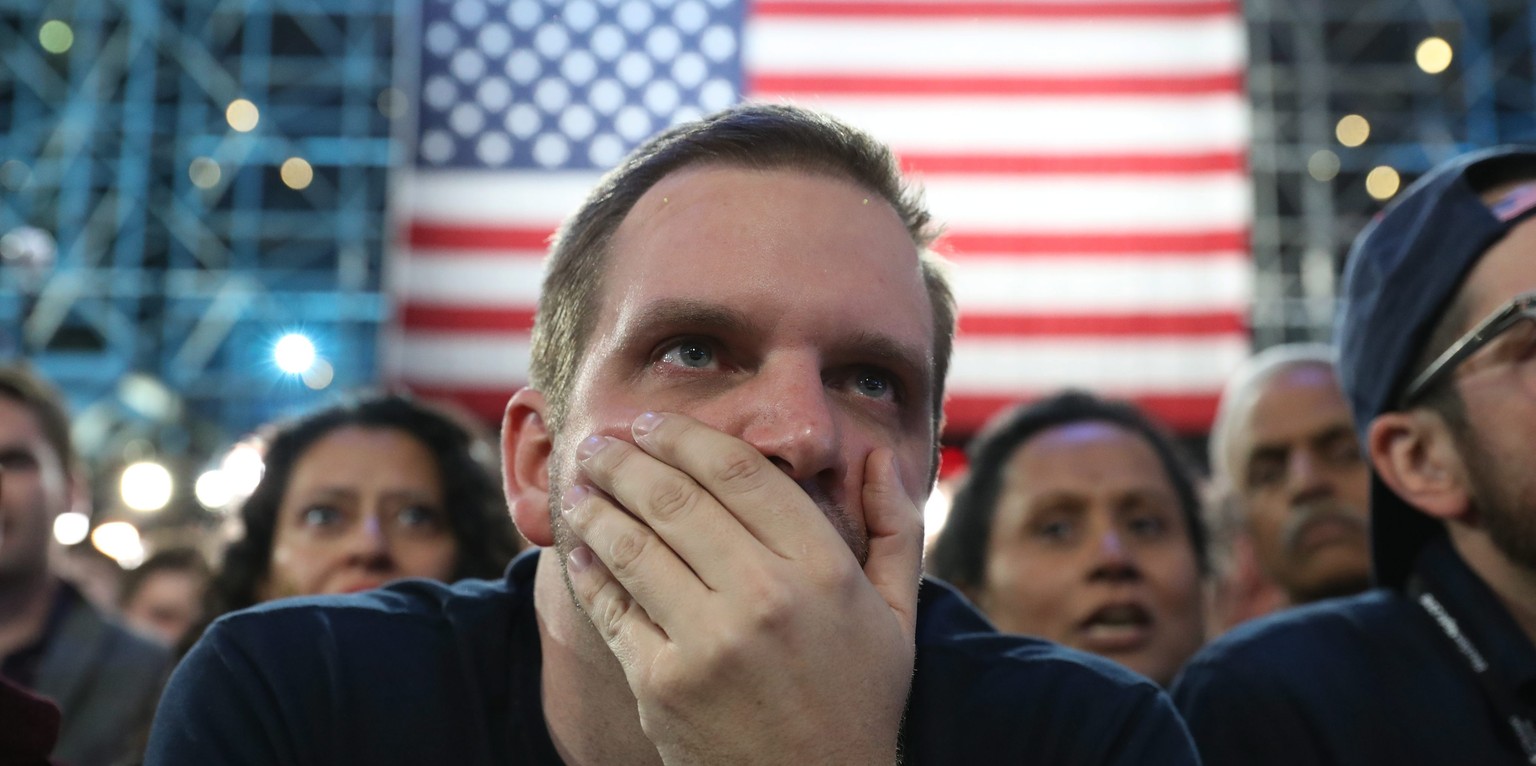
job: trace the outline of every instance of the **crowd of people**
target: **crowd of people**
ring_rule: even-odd
[[[265,433],[265,474],[239,513],[243,531],[211,568],[196,550],[161,550],[123,579],[117,618],[90,602],[49,561],[50,522],[84,490],[58,394],[20,367],[0,373],[0,723],[0,749],[37,763],[612,763],[1489,764],[1536,761],[1536,480],[1524,466],[1536,410],[1536,152],[1511,146],[1462,156],[1422,178],[1364,232],[1347,258],[1336,345],[1282,345],[1257,354],[1231,377],[1211,430],[1208,480],[1158,423],[1131,404],[1072,390],[1006,411],[974,439],[948,521],[925,556],[921,508],[937,477],[945,381],[957,310],[943,264],[929,250],[938,229],[882,144],[831,117],[788,106],[742,106],[661,133],[605,177],[553,240],[535,324],[530,383],[509,401],[498,444],[456,415],[401,395],[371,395],[308,414]]]

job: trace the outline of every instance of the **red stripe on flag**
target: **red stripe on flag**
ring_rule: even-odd
[[[511,227],[479,224],[453,223],[413,220],[406,227],[405,237],[408,244],[414,247],[432,249],[485,249],[489,250],[508,249],[544,251],[554,231],[553,227]]]
[[[1004,2],[829,2],[822,0],[760,0],[752,4],[752,15],[760,16],[850,17],[973,18],[1085,19],[1122,17],[1141,18],[1188,18],[1212,16],[1234,16],[1239,13],[1237,4],[1228,0],[1194,0],[1187,2],[1085,2],[1081,3],[1053,2],[1026,3]]]
[[[468,307],[409,302],[402,305],[400,315],[400,325],[407,330],[451,332],[530,332],[534,324],[535,311],[531,308]]]
[[[1231,335],[1245,333],[1246,325],[1243,315],[1237,312],[1215,312],[1162,314],[1042,315],[968,314],[962,311],[959,317],[959,333],[963,336],[1037,337],[1101,337],[1106,336],[1139,338]]]
[[[939,241],[943,251],[964,257],[966,253],[994,253],[1014,256],[1047,255],[1113,256],[1134,255],[1174,255],[1181,256],[1246,252],[1248,247],[1247,231],[1240,230],[1217,230],[1200,232],[1134,232],[1110,234],[1068,233],[996,233],[988,234],[956,232],[946,234]]]
[[[854,76],[759,73],[749,75],[748,92],[754,96],[879,95],[892,96],[1081,96],[1086,97],[1239,94],[1242,87],[1242,76],[1237,73],[1152,77],[1119,76],[1097,77],[949,77],[926,75],[898,76],[873,74]]]
[[[1125,155],[1020,155],[1012,156],[903,153],[900,158],[903,171],[907,173],[1013,175],[1165,175],[1242,172],[1247,169],[1243,153],[1234,151],[1192,154]]]
[[[1208,393],[1159,394],[1124,397],[1152,415],[1156,419],[1173,430],[1187,434],[1203,434],[1213,421],[1220,392],[1213,391]],[[955,394],[946,403],[946,418],[945,439],[949,440],[973,435],[1004,409],[1041,398],[1042,393],[1016,396]]]

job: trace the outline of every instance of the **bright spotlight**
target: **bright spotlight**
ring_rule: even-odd
[[[212,469],[201,474],[195,482],[194,491],[197,500],[205,508],[209,510],[221,510],[233,500],[234,494],[229,477],[222,469]]]
[[[91,542],[99,551],[113,559],[121,566],[132,569],[142,563],[145,551],[138,530],[130,523],[118,521],[102,524],[90,533]]]
[[[274,359],[281,370],[290,374],[302,374],[310,369],[316,358],[316,350],[312,341],[302,334],[291,333],[279,339],[274,348]]]
[[[90,520],[86,514],[73,511],[68,511],[60,514],[56,517],[53,526],[53,533],[56,540],[61,544],[67,546],[79,543],[87,537],[90,530]]]
[[[124,504],[130,509],[141,512],[154,512],[163,509],[169,502],[173,493],[173,479],[168,469],[159,463],[148,461],[141,461],[130,465],[124,469],[120,483],[120,491]]]

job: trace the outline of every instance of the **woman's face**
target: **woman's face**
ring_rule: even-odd
[[[296,461],[279,508],[268,575],[258,590],[262,601],[297,595],[347,593],[371,589],[398,578],[419,577],[448,581],[452,576],[459,551],[448,520],[442,483],[435,458],[424,445],[406,432],[391,427],[343,426],[315,441]]]

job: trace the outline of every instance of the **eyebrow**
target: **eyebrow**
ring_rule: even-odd
[[[739,333],[747,332],[753,325],[746,313],[715,304],[687,299],[662,299],[643,308],[630,324],[643,328],[661,326],[708,326],[718,328],[726,332]]]

